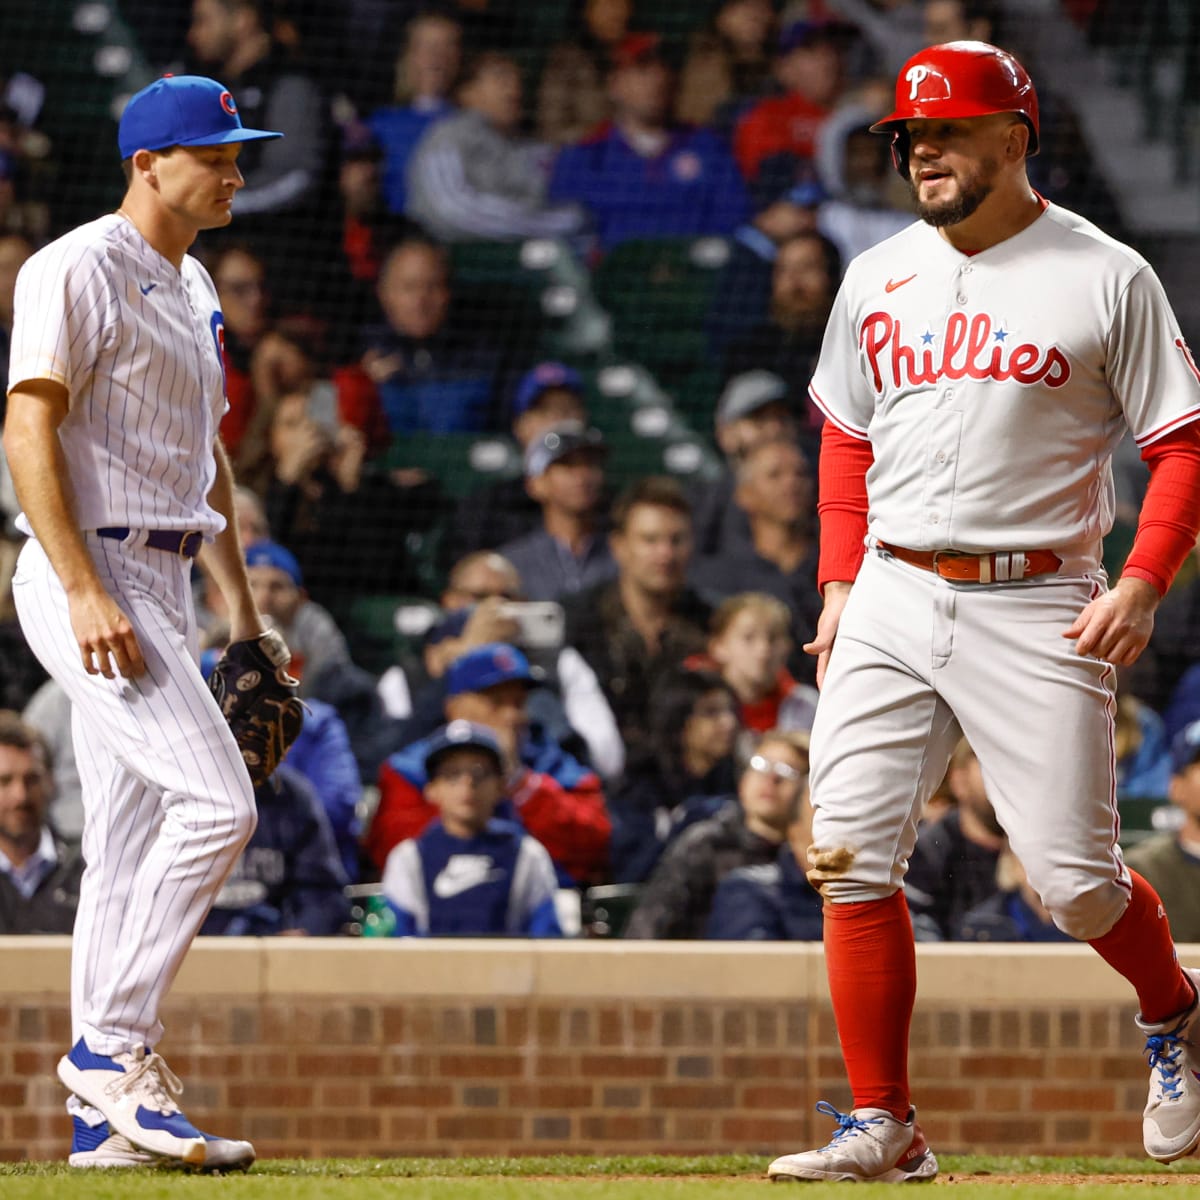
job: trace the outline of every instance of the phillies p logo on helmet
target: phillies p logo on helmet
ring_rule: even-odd
[[[910,85],[909,100],[917,100],[921,83],[928,77],[929,71],[927,67],[920,65],[915,65],[906,72],[904,78]]]

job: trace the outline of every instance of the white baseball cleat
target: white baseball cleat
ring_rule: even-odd
[[[122,1135],[112,1133],[106,1121],[91,1127],[82,1118],[75,1116],[72,1146],[68,1161],[71,1167],[93,1169],[118,1169],[145,1166],[182,1165],[178,1159],[166,1159],[137,1149]],[[237,1170],[246,1170],[254,1163],[256,1156],[253,1145],[246,1141],[221,1138],[205,1133],[206,1158],[199,1170],[216,1173]]]
[[[907,1121],[902,1122],[883,1109],[861,1108],[844,1115],[826,1101],[819,1101],[816,1110],[835,1118],[839,1126],[829,1143],[820,1149],[780,1157],[770,1164],[767,1177],[773,1181],[875,1182],[922,1182],[931,1180],[938,1174],[938,1165],[915,1118],[915,1109],[910,1108]]]
[[[175,1100],[183,1086],[158,1054],[140,1049],[111,1056],[97,1054],[88,1049],[82,1037],[58,1065],[58,1077],[77,1097],[102,1112],[112,1131],[122,1135],[137,1149],[197,1166],[205,1165],[207,1140],[181,1112]]]
[[[1147,1156],[1161,1162],[1170,1162],[1191,1154],[1200,1146],[1200,1047],[1196,1040],[1200,1035],[1200,1002],[1199,998],[1182,1014],[1163,1022],[1152,1024],[1137,1018],[1137,1026],[1146,1037],[1145,1049],[1151,1068],[1149,1095],[1143,1115],[1143,1138]],[[1184,971],[1200,996],[1200,970],[1188,969]]]

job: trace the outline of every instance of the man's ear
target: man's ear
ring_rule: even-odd
[[[134,173],[140,176],[153,186],[157,188],[157,178],[155,170],[155,157],[149,150],[138,149],[132,157],[132,165]]]
[[[1028,156],[1031,133],[1028,125],[1023,121],[1016,121],[1009,127],[1006,148],[1006,155],[1014,161],[1018,161]]]

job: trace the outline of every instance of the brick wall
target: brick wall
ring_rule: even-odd
[[[824,1142],[831,1126],[812,1107],[822,1097],[844,1108],[848,1102],[818,947],[496,943],[263,942],[213,939],[193,948],[163,1017],[168,1032],[160,1048],[186,1084],[187,1112],[208,1129],[249,1137],[266,1156],[786,1151]],[[1011,1153],[1140,1153],[1140,1117],[1147,1077],[1126,988],[1087,948],[935,947],[920,950],[921,994],[912,1034],[914,1097],[935,1150]],[[0,1159],[63,1156],[68,1132],[53,1066],[70,1041],[66,994],[69,943],[48,939],[0,939]]]

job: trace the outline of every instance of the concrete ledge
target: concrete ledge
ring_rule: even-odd
[[[478,939],[430,941],[204,938],[192,945],[172,996],[244,995],[248,997],[345,996],[398,999],[436,995],[491,998],[684,999],[825,1002],[828,996],[821,944],[781,944],[593,941],[555,942]],[[1128,985],[1087,946],[947,945],[918,946],[919,1002],[979,1000],[991,1004],[1131,1002]],[[69,992],[70,939],[65,937],[0,937],[0,996]],[[1181,961],[1200,965],[1200,944],[1180,947]]]

